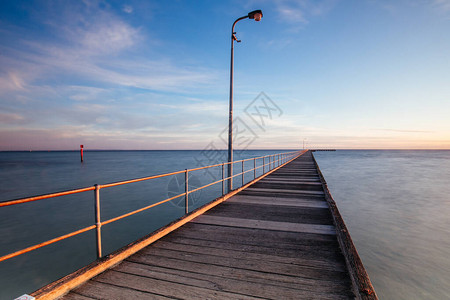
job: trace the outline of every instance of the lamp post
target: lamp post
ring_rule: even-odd
[[[263,15],[261,10],[254,10],[247,15],[239,18],[235,20],[232,26],[231,45],[231,52],[230,75],[230,87],[229,110],[229,125],[228,148],[228,177],[231,177],[228,182],[229,191],[233,190],[232,189],[233,183],[233,163],[232,165],[233,159],[233,99],[233,82],[234,60],[234,41],[242,42],[236,38],[236,33],[234,29],[237,22],[246,18],[253,19],[256,21],[260,21]]]

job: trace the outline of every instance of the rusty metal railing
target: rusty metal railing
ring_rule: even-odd
[[[185,196],[185,215],[189,213],[189,194],[193,193],[219,183],[222,183],[222,196],[225,195],[225,182],[239,176],[242,176],[242,185],[244,185],[245,180],[244,176],[246,173],[253,172],[253,178],[256,178],[257,170],[262,168],[262,174],[264,174],[272,169],[288,162],[297,156],[301,154],[301,151],[288,152],[258,157],[223,163],[185,170],[146,177],[100,185],[96,183],[94,186],[71,190],[48,194],[0,202],[0,208],[3,207],[21,204],[68,195],[81,193],[94,190],[95,224],[80,229],[69,233],[26,248],[11,253],[0,257],[0,262],[13,258],[40,248],[91,230],[96,230],[96,239],[97,259],[102,257],[102,242],[101,230],[102,226],[109,224],[152,208],[181,197]],[[179,194],[150,205],[146,206],[101,222],[100,205],[100,190],[111,187],[171,176],[185,173],[185,191]],[[189,190],[188,178],[190,172],[212,168],[221,167],[222,178],[197,188]],[[241,172],[236,174],[228,174],[229,176],[225,178],[225,166],[231,164],[237,164],[241,162]],[[253,160],[253,168],[245,170],[245,162]],[[262,164],[257,167],[257,160],[262,160]],[[268,163],[265,162],[268,158]]]

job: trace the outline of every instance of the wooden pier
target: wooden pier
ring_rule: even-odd
[[[340,215],[310,152],[307,152],[290,163],[280,168],[172,232],[164,236],[120,263],[69,292],[62,299],[262,299],[378,299],[350,238]]]

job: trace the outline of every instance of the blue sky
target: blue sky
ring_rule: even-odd
[[[0,150],[54,150],[77,149],[81,143],[88,149],[182,149],[227,148],[222,137],[228,126],[230,43],[231,23],[255,8],[264,12],[263,21],[243,20],[236,25],[237,37],[243,41],[235,46],[235,117],[252,136],[236,146],[254,149],[300,148],[304,139],[308,147],[404,149],[450,148],[450,0],[386,1],[245,0],[241,1],[0,1]],[[261,106],[261,94],[279,110],[268,111]],[[260,108],[259,119],[248,113],[256,107]]]

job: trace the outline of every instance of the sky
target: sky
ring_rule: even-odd
[[[236,19],[255,9],[264,11],[261,22],[248,19],[238,21],[235,30],[240,43],[234,43],[234,147],[238,149],[288,149],[311,148],[360,149],[450,149],[450,0],[316,0],[161,1],[1,1],[0,6],[0,150],[77,150],[82,143],[86,149],[158,149],[226,149],[229,105],[231,26]]]

